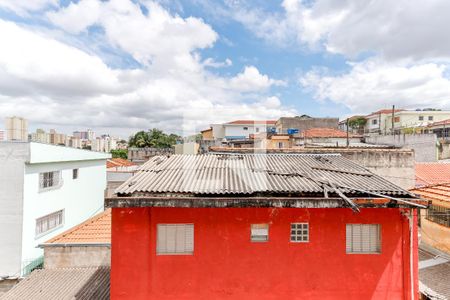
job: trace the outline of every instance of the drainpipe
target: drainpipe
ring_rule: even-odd
[[[415,280],[414,275],[415,271],[414,262],[414,233],[414,215],[415,209],[410,209],[410,212],[408,218],[409,222],[410,240],[410,276],[411,296],[411,300],[413,300],[416,298],[415,291]]]

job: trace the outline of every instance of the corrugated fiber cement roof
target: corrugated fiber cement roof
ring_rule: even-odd
[[[246,195],[266,193],[278,194],[301,193],[308,193],[312,194],[325,192],[322,184],[316,180],[319,180],[357,189],[391,195],[410,195],[408,192],[385,179],[372,173],[363,167],[337,154],[205,154],[203,155],[183,155],[157,156],[152,158],[139,168],[136,174],[119,187],[116,191],[119,195],[130,195],[134,193],[185,193],[211,195],[240,195]],[[354,190],[342,188],[342,191],[349,194],[358,194]]]

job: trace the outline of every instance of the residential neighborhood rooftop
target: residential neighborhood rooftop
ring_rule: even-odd
[[[82,223],[72,228],[49,240],[42,245],[43,246],[67,245],[68,244],[78,245],[101,244],[111,244],[111,210],[107,209]]]
[[[260,124],[262,125],[267,124],[273,125],[278,121],[274,120],[236,120],[234,121],[228,122],[225,124],[232,125],[243,125]]]
[[[110,298],[110,267],[87,267],[85,268],[72,268],[50,269],[44,269],[36,270],[22,280],[0,298],[3,300],[31,299],[36,300],[46,300],[50,299],[67,300],[75,299],[80,300],[88,300],[92,299],[101,300]]]
[[[132,166],[136,165],[136,164],[126,159],[120,158],[112,158],[107,160],[107,168],[122,167]]]
[[[410,191],[412,192],[430,200],[446,201],[450,202],[450,183],[446,183],[442,184],[438,184],[421,187],[413,189]]]
[[[417,187],[435,184],[450,183],[450,163],[444,163],[435,162],[431,163],[416,163],[415,167],[416,171],[416,185]]]
[[[332,128],[311,128],[306,130],[301,134],[305,137],[310,138],[346,138],[348,134],[344,131],[338,129]],[[356,134],[349,133],[349,137],[361,137],[358,135],[354,135]]]

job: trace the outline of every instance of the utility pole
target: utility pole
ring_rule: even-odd
[[[394,121],[395,109],[395,105],[393,105],[392,108],[392,127],[391,132],[392,130],[392,135],[394,135]]]
[[[349,147],[349,118],[347,118],[346,123],[346,145],[348,149]]]

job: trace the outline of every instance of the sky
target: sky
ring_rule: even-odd
[[[450,40],[448,33],[450,26],[450,0],[370,0],[302,0],[267,1],[263,0],[162,0],[158,1],[114,0],[107,1],[93,0],[0,0],[0,119],[14,115],[28,118],[30,130],[54,128],[65,133],[91,128],[99,134],[105,133],[126,138],[135,131],[156,128],[186,136],[207,128],[209,124],[241,119],[277,119],[282,116],[307,115],[321,117],[330,116],[343,118],[355,114],[365,114],[394,105],[405,109],[428,108],[450,109]]]

